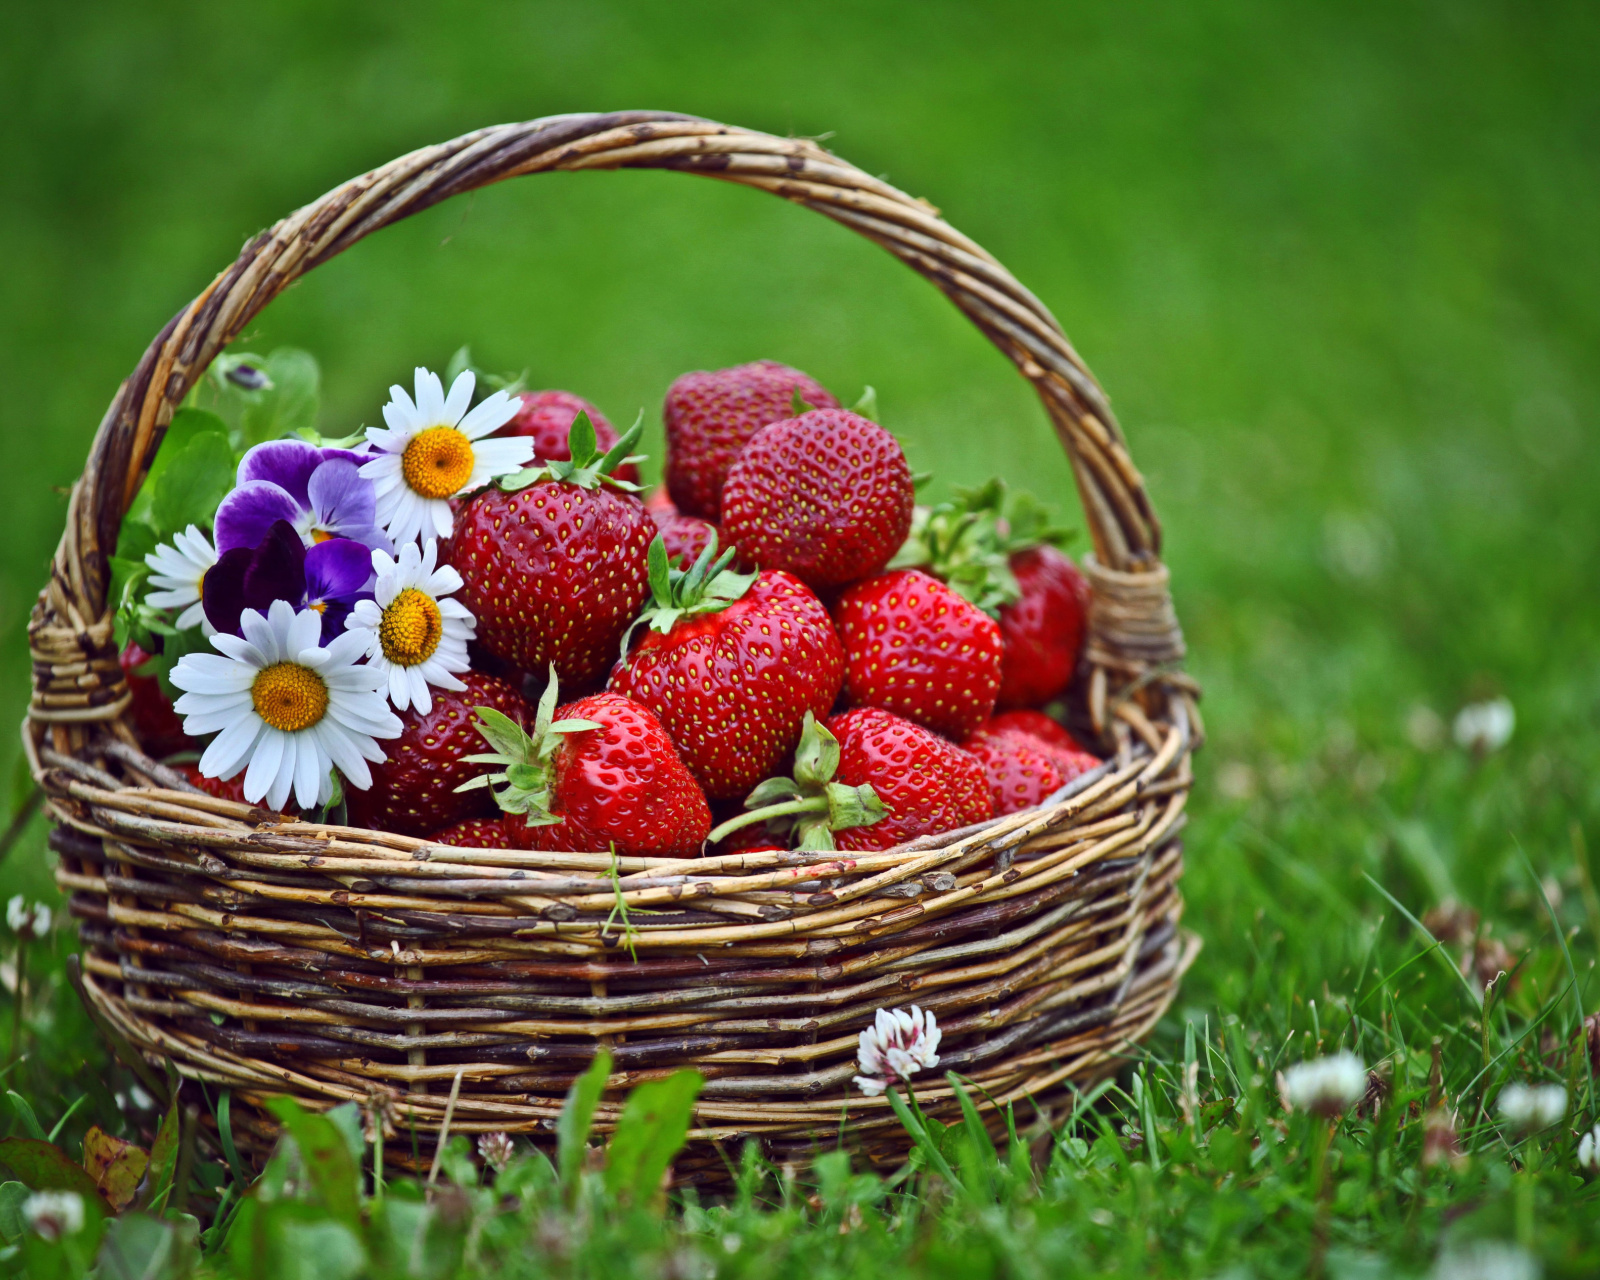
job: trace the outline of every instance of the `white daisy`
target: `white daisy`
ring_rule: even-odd
[[[183,608],[176,622],[178,629],[186,630],[199,624],[208,636],[212,629],[206,619],[201,601],[204,576],[217,562],[218,556],[209,538],[191,523],[185,531],[175,534],[171,544],[160,544],[144,558],[151,571],[150,582],[157,589],[146,594],[145,603],[156,609]]]
[[[399,711],[413,705],[424,716],[432,710],[430,685],[456,691],[466,687],[453,673],[469,670],[467,642],[475,636],[475,618],[461,602],[447,597],[464,585],[458,572],[449,565],[437,567],[437,542],[430,537],[420,551],[415,541],[403,544],[397,561],[379,549],[371,553],[376,580],[373,599],[357,601],[346,625],[346,634],[360,635],[372,667],[384,673],[391,701]]]
[[[448,536],[453,522],[448,499],[520,469],[534,456],[532,438],[481,439],[513,419],[521,403],[501,390],[468,411],[476,379],[471,371],[460,373],[446,398],[439,377],[421,366],[415,370],[415,401],[398,385],[391,386],[391,399],[382,409],[387,428],[367,428],[366,437],[375,450],[374,458],[360,467],[360,474],[374,483],[377,497],[377,520],[397,545],[428,535]]]
[[[247,608],[240,619],[244,638],[222,633],[210,637],[219,654],[184,654],[172,672],[172,683],[187,691],[174,704],[192,736],[216,734],[200,759],[199,769],[207,777],[230,779],[248,764],[243,787],[246,799],[281,811],[292,790],[303,810],[327,803],[332,794],[331,768],[336,767],[353,786],[365,790],[372,781],[367,761],[380,762],[387,758],[374,739],[398,737],[402,727],[383,697],[384,673],[360,662],[365,650],[361,638],[346,631],[324,648],[319,643],[323,616],[314,609],[297,610],[282,599],[273,601],[266,616]]]

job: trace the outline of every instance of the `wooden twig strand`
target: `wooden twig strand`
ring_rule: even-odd
[[[1202,726],[1160,555],[1161,531],[1105,396],[1045,306],[934,209],[803,139],[781,138],[666,112],[612,112],[497,126],[414,152],[342,185],[249,241],[235,262],[165,326],[111,402],[70,500],[65,529],[29,626],[34,685],[23,741],[55,826],[50,839],[85,949],[77,984],[97,1023],[124,1050],[235,1091],[235,1141],[255,1159],[269,1151],[275,1126],[259,1105],[285,1092],[315,1107],[351,1100],[413,1131],[424,1169],[438,1133],[506,1130],[549,1138],[568,1086],[604,1044],[615,1067],[596,1122],[609,1131],[628,1087],[690,1066],[707,1078],[679,1180],[716,1181],[725,1169],[716,1144],[756,1136],[780,1159],[802,1159],[843,1132],[873,1162],[903,1159],[907,1139],[886,1102],[852,1089],[856,1038],[879,1008],[919,1002],[944,1028],[943,1065],[975,1080],[986,1099],[1048,1107],[1059,1088],[1104,1074],[1165,1010],[1196,946],[1180,929],[1183,810]],[[450,197],[508,178],[551,170],[670,168],[755,187],[813,209],[878,243],[944,292],[1036,388],[1070,459],[1095,549],[1085,562],[1093,599],[1080,694],[1108,762],[1035,809],[874,854],[745,853],[692,860],[454,848],[389,833],[320,825],[205,795],[143,751],[132,729],[107,601],[108,553],[174,411],[215,357],[288,285],[369,234]],[[918,1095],[931,1115],[958,1115],[954,1093],[933,1073]]]

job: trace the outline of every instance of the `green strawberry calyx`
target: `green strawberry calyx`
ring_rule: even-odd
[[[923,569],[947,583],[958,594],[994,617],[1001,608],[1020,599],[1020,587],[1009,563],[1012,554],[1046,543],[1059,546],[1072,539],[1072,531],[1053,524],[1048,509],[1030,493],[1008,494],[1004,480],[996,477],[977,487],[956,489],[953,500],[929,507],[918,506],[914,513],[910,534],[888,567]]]
[[[873,824],[887,816],[887,809],[870,784],[851,786],[833,781],[841,757],[837,738],[807,711],[795,757],[793,777],[774,777],[759,784],[745,800],[747,812],[731,819],[709,833],[707,843],[716,843],[739,829],[761,821],[786,826],[791,841],[798,837],[797,850],[824,851],[835,850],[834,832]]]
[[[553,720],[559,689],[553,664],[548,684],[538,704],[532,733],[496,709],[482,706],[474,708],[478,718],[473,725],[494,751],[466,756],[466,762],[501,766],[497,771],[480,775],[456,788],[457,793],[487,787],[502,812],[524,815],[529,825],[551,825],[563,820],[553,813],[554,758],[567,734],[605,727],[596,721],[576,718]]]
[[[579,410],[569,429],[568,440],[570,459],[548,461],[501,478],[497,483],[505,491],[517,491],[541,480],[550,479],[574,484],[587,489],[597,489],[603,484],[635,494],[643,487],[631,481],[617,479],[612,473],[623,465],[642,462],[646,455],[630,453],[641,437],[643,426],[642,410],[632,425],[610,449],[602,453],[599,449],[593,424],[586,411]]]
[[[680,619],[720,611],[742,598],[757,578],[757,573],[741,574],[729,568],[736,552],[732,547],[718,554],[718,540],[715,531],[693,564],[686,568],[675,567],[671,562],[663,539],[659,534],[648,547],[647,566],[651,596],[621,639],[621,654],[626,658],[635,629],[642,625],[662,634],[667,634]]]

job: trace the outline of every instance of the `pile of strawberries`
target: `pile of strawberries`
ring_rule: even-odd
[[[543,477],[518,489],[492,485],[463,499],[442,557],[458,570],[478,631],[464,691],[436,690],[429,712],[407,711],[369,790],[347,793],[350,823],[467,846],[688,856],[753,847],[880,849],[1038,804],[1099,761],[1041,709],[1062,697],[1078,668],[1089,590],[1061,550],[998,517],[995,493],[929,511],[915,506],[913,474],[895,437],[800,371],[768,361],[679,377],[665,397],[665,485],[642,499],[627,444],[592,404],[564,391],[523,393],[520,413],[498,433],[531,436]],[[162,706],[136,685],[136,710],[147,745],[160,736]]]

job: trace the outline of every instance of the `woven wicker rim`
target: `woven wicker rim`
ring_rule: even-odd
[[[72,497],[65,531],[30,627],[35,687],[23,739],[57,825],[51,837],[86,947],[79,989],[100,1027],[134,1066],[166,1058],[183,1076],[233,1088],[247,1104],[284,1091],[320,1105],[355,1098],[388,1122],[431,1132],[452,1104],[456,1131],[548,1131],[568,1082],[602,1043],[614,1053],[613,1091],[691,1064],[708,1076],[691,1138],[700,1144],[760,1133],[781,1152],[806,1150],[838,1131],[842,1106],[872,1157],[894,1159],[905,1143],[885,1101],[850,1093],[855,1035],[877,1007],[917,1001],[937,1011],[946,1036],[943,1064],[976,1078],[995,1100],[1045,1099],[1063,1083],[1102,1074],[1164,1011],[1195,947],[1179,930],[1182,813],[1202,728],[1160,552],[1160,528],[1104,395],[1045,306],[933,209],[802,139],[787,139],[666,112],[561,116],[485,129],[411,153],[343,185],[264,232],[158,335],[108,409]],[[1111,759],[1036,809],[869,855],[746,854],[692,861],[448,848],[387,833],[295,822],[203,794],[143,752],[123,714],[128,704],[106,607],[107,553],[175,409],[216,356],[287,285],[370,233],[452,196],[523,173],[612,168],[675,168],[763,189],[829,216],[886,248],[946,294],[1035,386],[1069,457],[1094,544],[1086,687],[1089,713]],[[942,1082],[918,1091],[935,1114],[954,1105]],[[244,1116],[240,1141],[261,1146],[268,1123]],[[634,914],[627,931],[615,924],[619,900]],[[617,1114],[610,1099],[596,1117],[603,1131]]]

